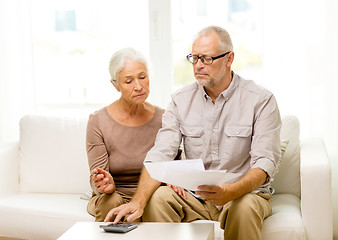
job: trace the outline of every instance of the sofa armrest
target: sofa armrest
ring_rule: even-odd
[[[14,194],[19,192],[19,145],[16,141],[16,143],[4,143],[0,144],[0,197]]]
[[[331,172],[331,168],[330,163],[326,149],[325,144],[321,138],[308,138],[301,141],[300,148],[300,164],[301,186],[301,205],[302,217],[308,240],[319,240],[317,239],[327,240],[332,239],[332,217]]]

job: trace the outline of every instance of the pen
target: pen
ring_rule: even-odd
[[[100,173],[98,172],[90,176],[93,177],[94,177],[98,175]]]

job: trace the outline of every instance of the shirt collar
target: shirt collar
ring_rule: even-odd
[[[238,75],[236,74],[232,71],[232,80],[230,84],[227,89],[226,89],[222,92],[218,98],[222,96],[225,100],[226,101],[230,100],[229,99],[232,95],[238,84]],[[207,94],[204,88],[204,87],[199,85],[199,87],[201,90],[203,94],[206,101],[209,99],[211,100],[210,96]]]
[[[226,89],[219,95],[222,95],[227,102],[232,95],[233,95],[234,91],[238,85],[238,75],[236,74],[232,71],[232,80],[230,84],[227,89]]]

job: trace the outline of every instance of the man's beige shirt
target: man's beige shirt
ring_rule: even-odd
[[[253,168],[259,168],[265,171],[270,178],[275,174],[276,164],[280,157],[280,136],[281,120],[277,103],[272,93],[258,86],[252,81],[245,80],[234,73],[233,78],[229,87],[219,95],[214,104],[203,88],[195,82],[184,87],[173,94],[172,99],[162,118],[162,126],[157,135],[154,146],[147,154],[145,161],[166,161],[174,159],[182,139],[185,153],[187,159],[202,159],[206,169],[219,170],[225,170],[229,172],[238,173],[240,177]]]

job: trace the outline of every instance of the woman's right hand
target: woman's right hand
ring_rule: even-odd
[[[115,190],[115,184],[113,178],[110,173],[100,168],[96,168],[98,169],[94,169],[91,173],[91,178],[97,189],[100,193],[104,193],[109,194],[113,193]]]

